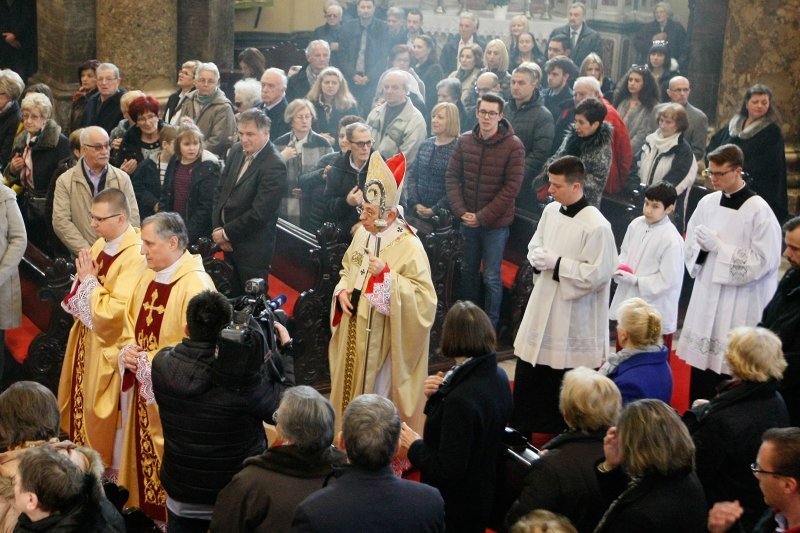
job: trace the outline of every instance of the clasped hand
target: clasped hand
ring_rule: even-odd
[[[540,247],[534,250],[532,258],[532,266],[540,271],[550,270],[554,270],[558,257],[555,253],[546,248]]]

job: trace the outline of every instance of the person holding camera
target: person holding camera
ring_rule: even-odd
[[[219,491],[226,486],[246,458],[262,453],[267,445],[262,421],[271,423],[284,386],[267,373],[262,350],[258,367],[248,369],[248,375],[234,381],[227,381],[222,377],[230,374],[226,361],[225,347],[221,344],[217,353],[220,332],[231,323],[232,307],[224,295],[207,289],[193,297],[188,304],[186,318],[186,338],[175,346],[162,349],[154,357],[152,367],[152,382],[164,432],[164,454],[160,473],[162,483],[167,493],[168,531],[207,531]],[[283,344],[289,344],[289,334],[282,325],[274,323]]]

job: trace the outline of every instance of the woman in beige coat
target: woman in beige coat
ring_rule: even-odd
[[[19,327],[22,313],[20,281],[18,267],[26,248],[27,242],[27,236],[21,213],[17,203],[16,194],[9,188],[0,183],[0,308],[2,312],[0,316],[0,380],[3,374],[4,350],[4,332],[8,329]]]

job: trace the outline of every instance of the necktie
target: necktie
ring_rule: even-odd
[[[577,30],[572,30],[571,33],[571,41],[573,50],[577,43],[577,38],[578,34]]]
[[[247,155],[238,174],[237,179],[237,183],[245,173],[249,167],[254,157],[253,155]]]

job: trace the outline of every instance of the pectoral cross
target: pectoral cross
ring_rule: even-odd
[[[158,291],[156,288],[151,294],[150,302],[148,304],[147,302],[142,305],[143,309],[148,311],[148,314],[146,318],[146,322],[149,327],[152,324],[153,320],[152,313],[156,310],[160,315],[164,313],[165,309],[164,305],[154,306],[158,299]]]

